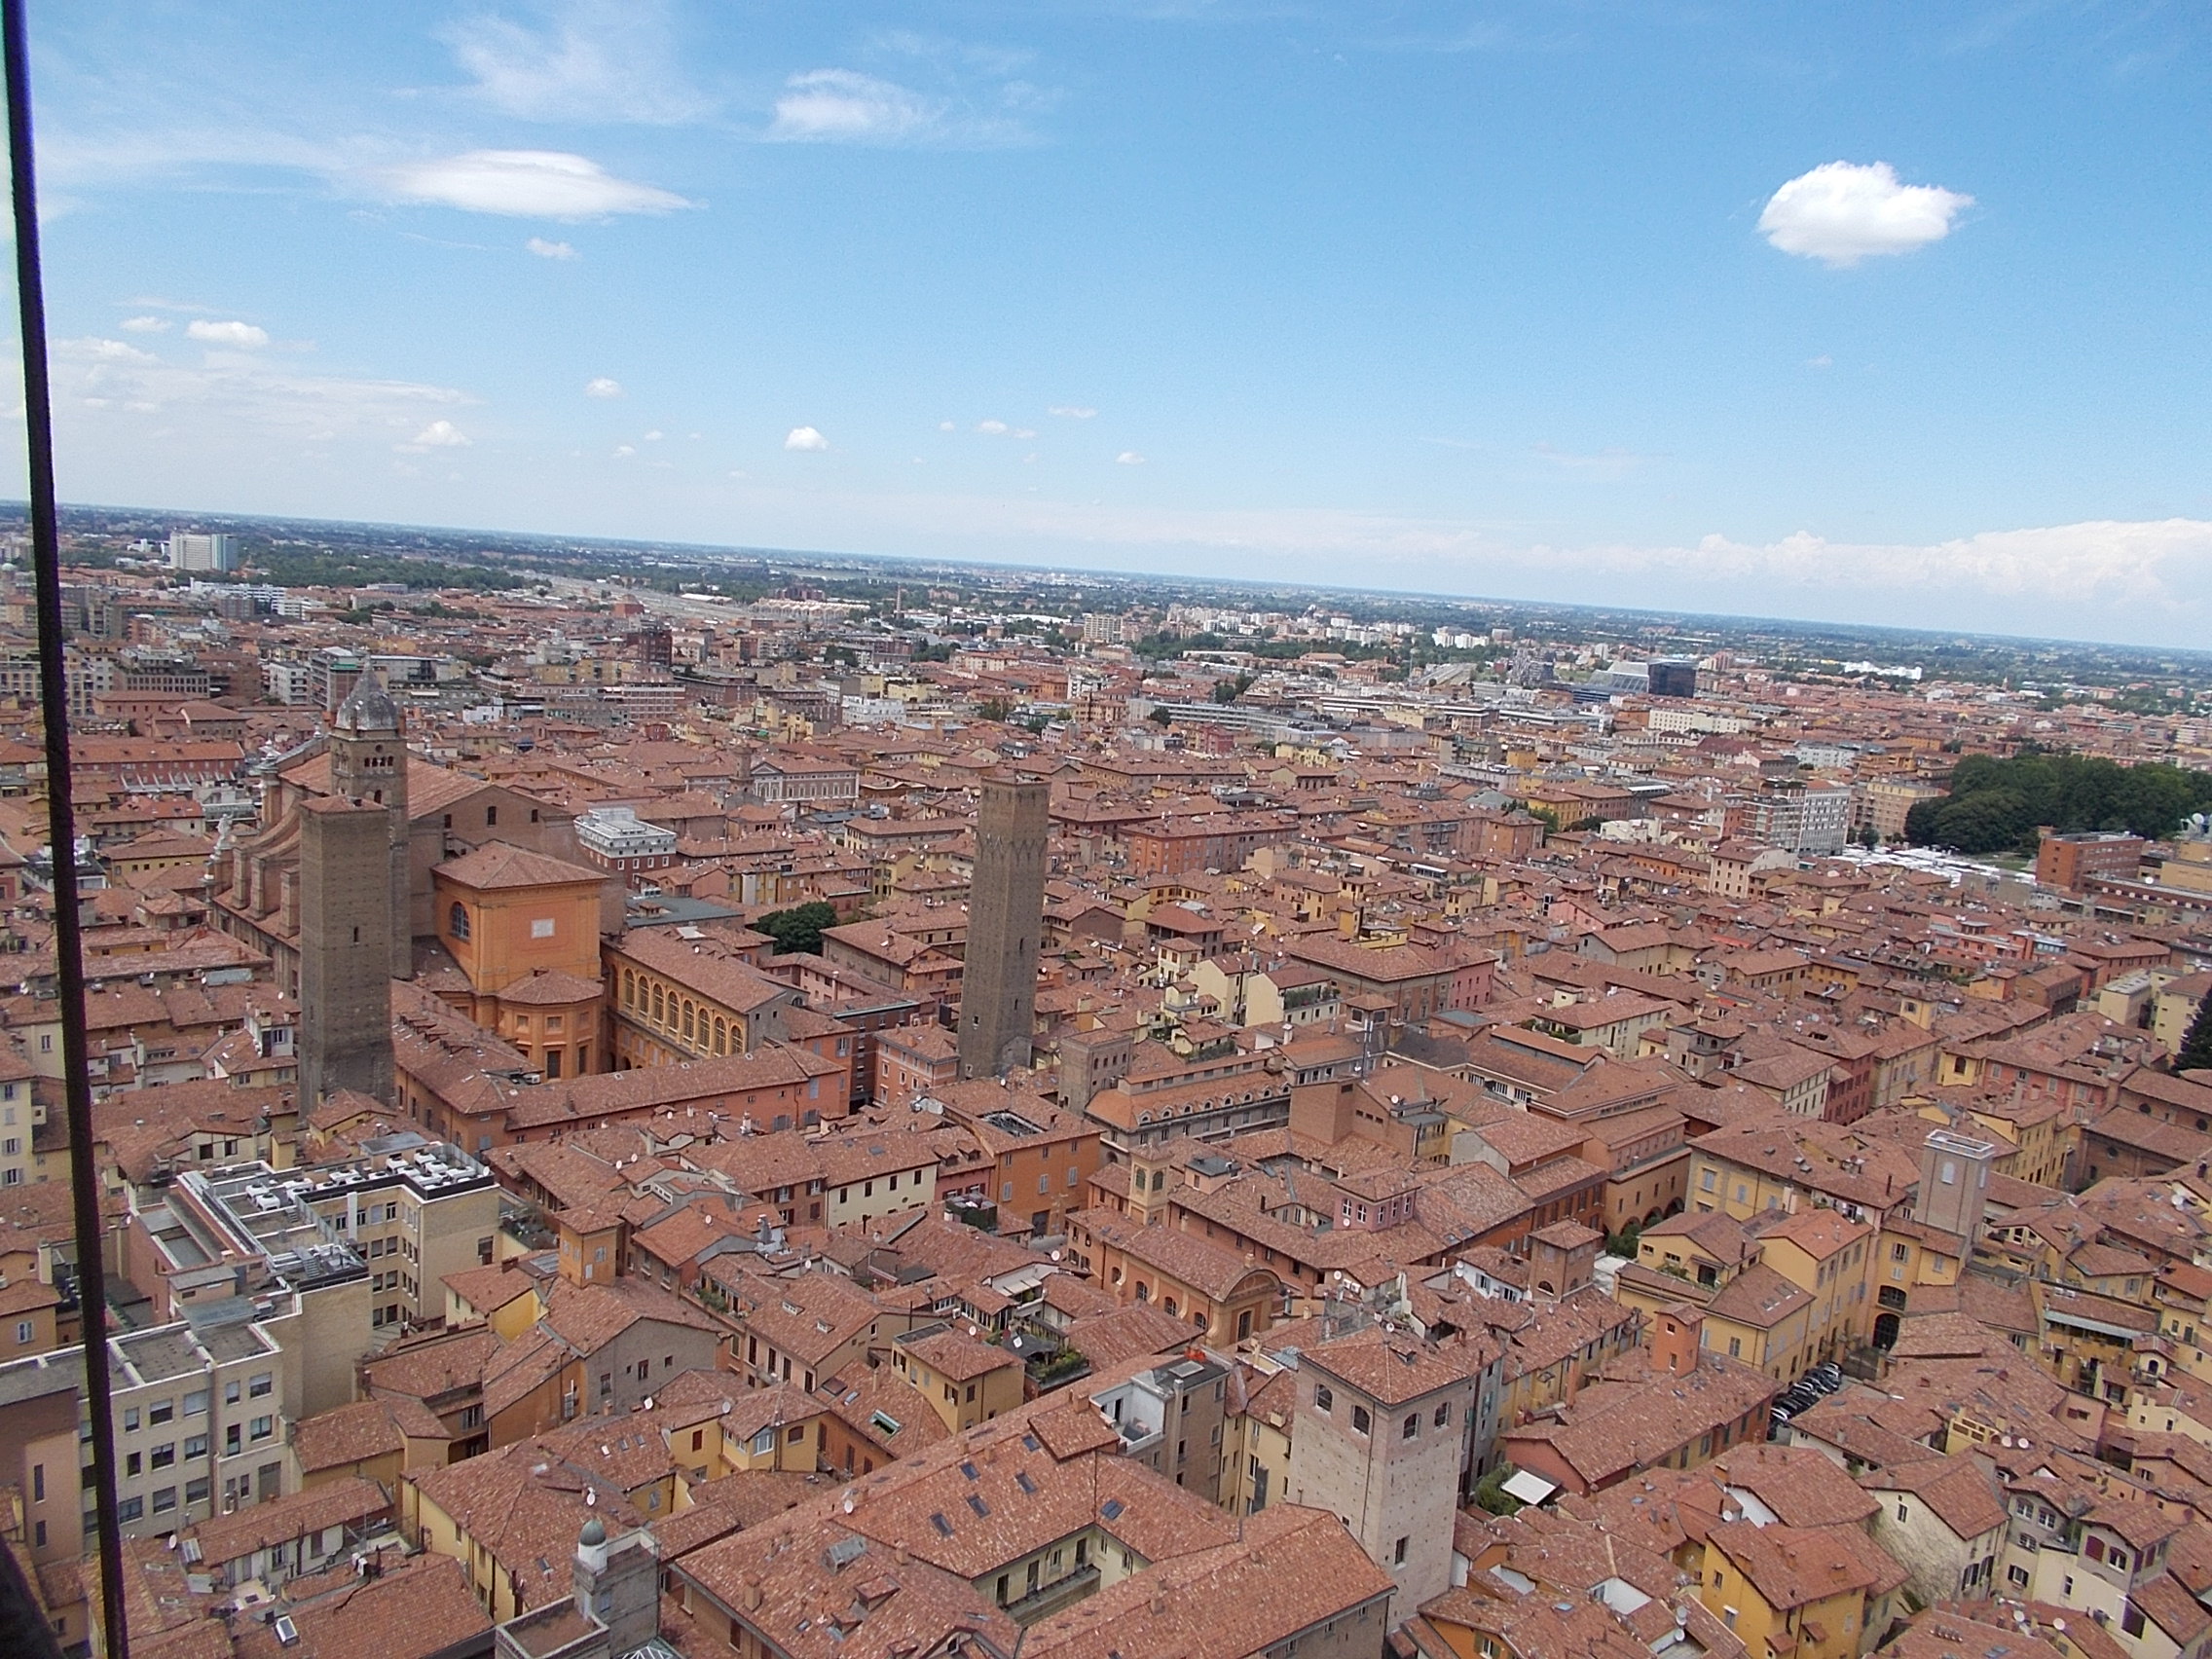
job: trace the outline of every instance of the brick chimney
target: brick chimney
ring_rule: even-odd
[[[1672,1375],[1686,1375],[1697,1369],[1704,1314],[1700,1310],[1678,1304],[1659,1309],[1653,1314],[1645,1335],[1652,1370]]]

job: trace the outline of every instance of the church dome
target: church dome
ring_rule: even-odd
[[[398,706],[374,670],[365,671],[351,692],[339,707],[334,719],[334,728],[350,734],[397,733],[401,728],[401,714]]]

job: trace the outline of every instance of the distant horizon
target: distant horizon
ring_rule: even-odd
[[[80,0],[32,19],[44,251],[60,487],[87,499],[166,499],[344,522],[563,523],[569,534],[1326,584],[1352,572],[1376,589],[1767,616],[2193,649],[2212,637],[2212,350],[2199,276],[2212,260],[2212,175],[2201,165],[2212,20],[2201,9],[1603,7],[1541,1],[1255,4],[1250,0],[1114,0],[999,9],[919,0],[775,9],[682,0],[395,0],[377,8],[303,8],[263,0]]]
[[[1088,567],[1007,559],[778,546],[379,520],[66,501],[59,504],[65,534],[70,513],[84,513],[172,520],[172,530],[195,530],[216,525],[317,526],[392,534],[560,543],[575,547],[635,548],[723,559],[756,559],[766,562],[847,561],[869,565],[917,565],[1074,577],[1088,576],[1343,596],[1642,618],[1674,624],[1708,624],[1799,631],[1897,636],[1897,644],[1963,640],[2005,645],[2124,652],[2196,660],[2212,671],[2212,649],[2086,638],[2072,638],[1711,610],[1676,610],[1644,606],[1339,583],[1109,566]],[[0,496],[0,511],[27,514],[27,501]]]

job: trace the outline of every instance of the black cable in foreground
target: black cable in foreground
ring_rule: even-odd
[[[33,159],[25,0],[0,0],[23,385],[50,847],[53,871],[54,926],[87,1403],[92,1447],[102,1626],[108,1659],[127,1659],[128,1643],[106,1335],[101,1209],[94,1166],[68,721],[50,386]]]

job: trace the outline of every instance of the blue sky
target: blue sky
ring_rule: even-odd
[[[1122,0],[899,6],[603,3],[324,6],[46,0],[33,18],[62,491],[74,500],[1238,575],[2196,645],[2212,619],[2212,420],[2203,272],[2212,261],[2207,15],[2184,4],[1284,5]]]

